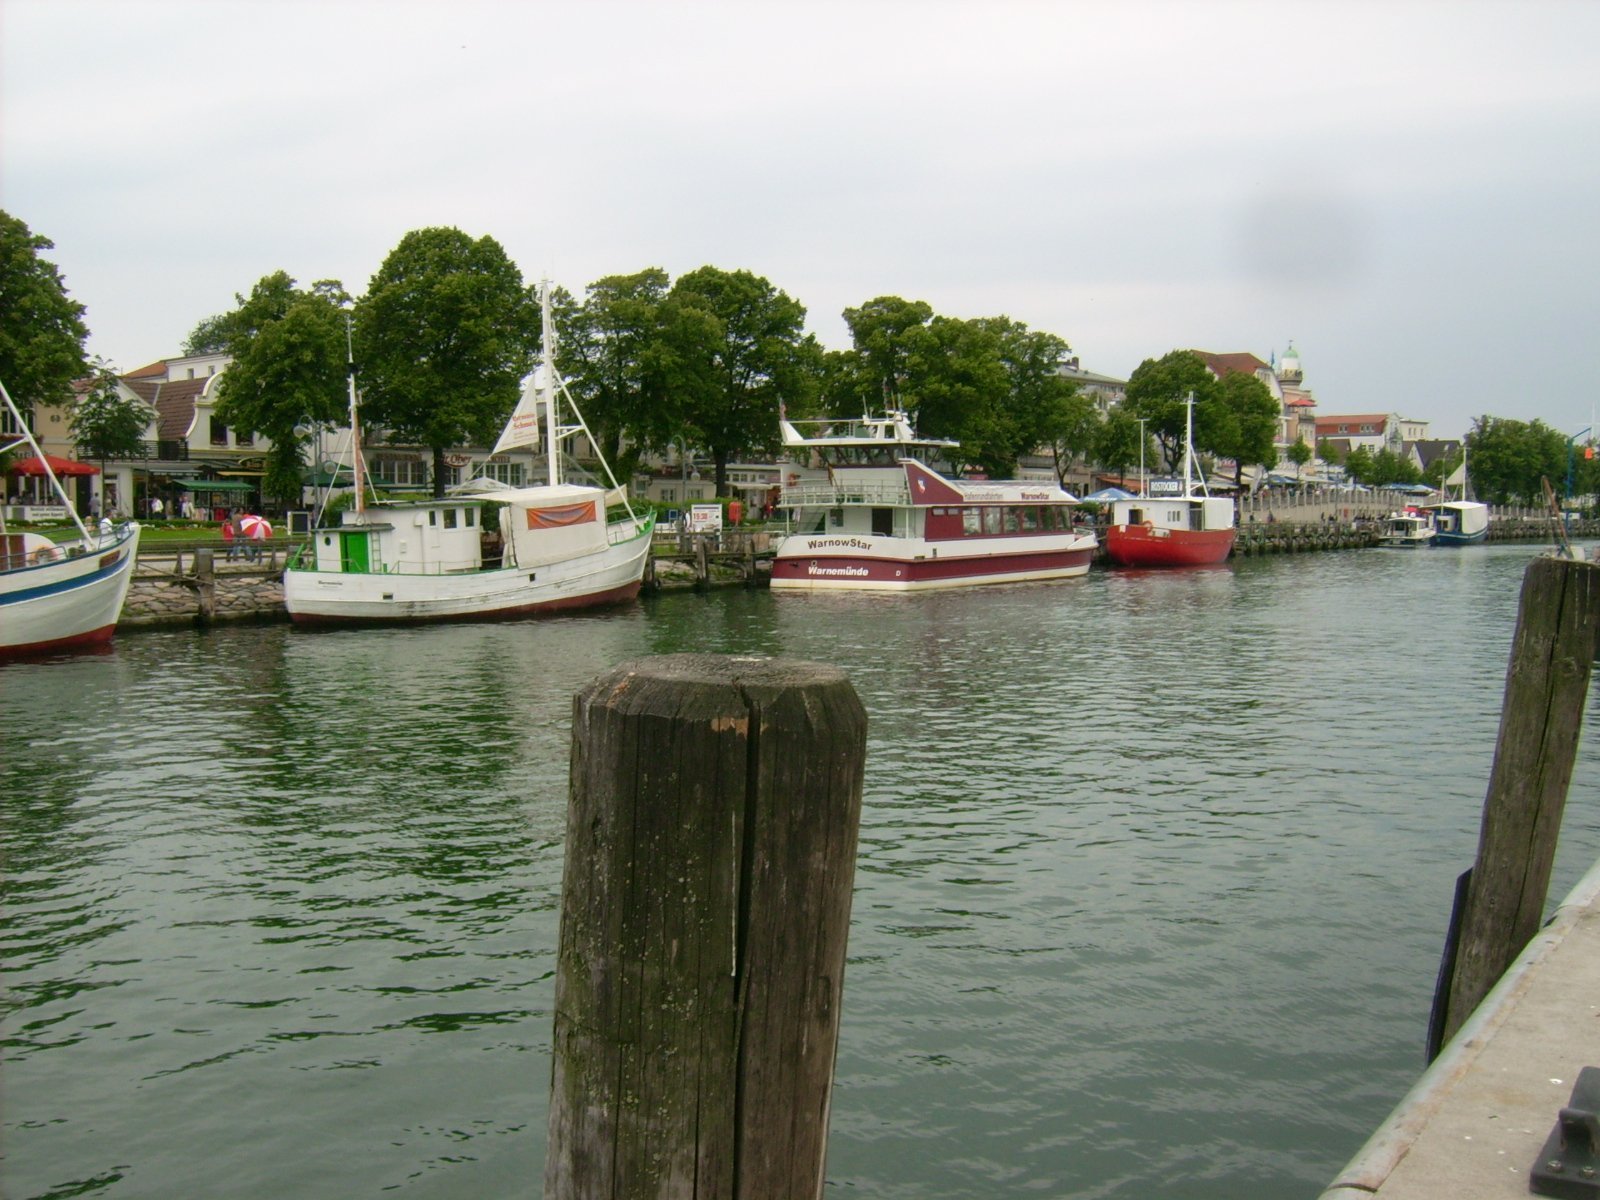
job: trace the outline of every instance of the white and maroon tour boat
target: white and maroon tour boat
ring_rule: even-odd
[[[1076,498],[1052,482],[973,481],[947,478],[927,464],[943,460],[955,442],[917,436],[906,413],[894,410],[884,416],[781,423],[784,445],[796,462],[788,468],[779,504],[789,511],[796,527],[776,550],[770,586],[782,590],[916,590],[1066,578],[1086,574],[1097,543],[1093,533],[1073,528],[1072,511]]]

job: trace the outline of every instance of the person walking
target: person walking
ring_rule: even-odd
[[[225,518],[222,523],[221,534],[225,544],[226,552],[225,556],[226,560],[231,561],[235,558],[236,550],[235,540],[236,534],[234,524],[231,518]]]

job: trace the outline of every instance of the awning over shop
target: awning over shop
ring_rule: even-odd
[[[225,479],[213,480],[193,479],[175,480],[176,487],[197,492],[254,492],[257,488],[256,484],[243,480]]]
[[[53,455],[45,455],[43,461],[37,456],[28,457],[13,464],[7,469],[11,475],[46,476],[45,462],[48,462],[49,468],[57,477],[66,476],[83,476],[99,474],[100,468],[91,464],[63,458]]]

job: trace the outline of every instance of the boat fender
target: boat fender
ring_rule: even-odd
[[[60,552],[58,547],[50,546],[38,548],[34,553],[33,560],[36,565],[40,565],[49,562],[59,556]]]

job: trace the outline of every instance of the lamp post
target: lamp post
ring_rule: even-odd
[[[1565,493],[1565,500],[1570,501],[1572,497],[1573,480],[1575,461],[1575,441],[1591,431],[1592,426],[1580,430],[1568,438],[1568,458]]]

